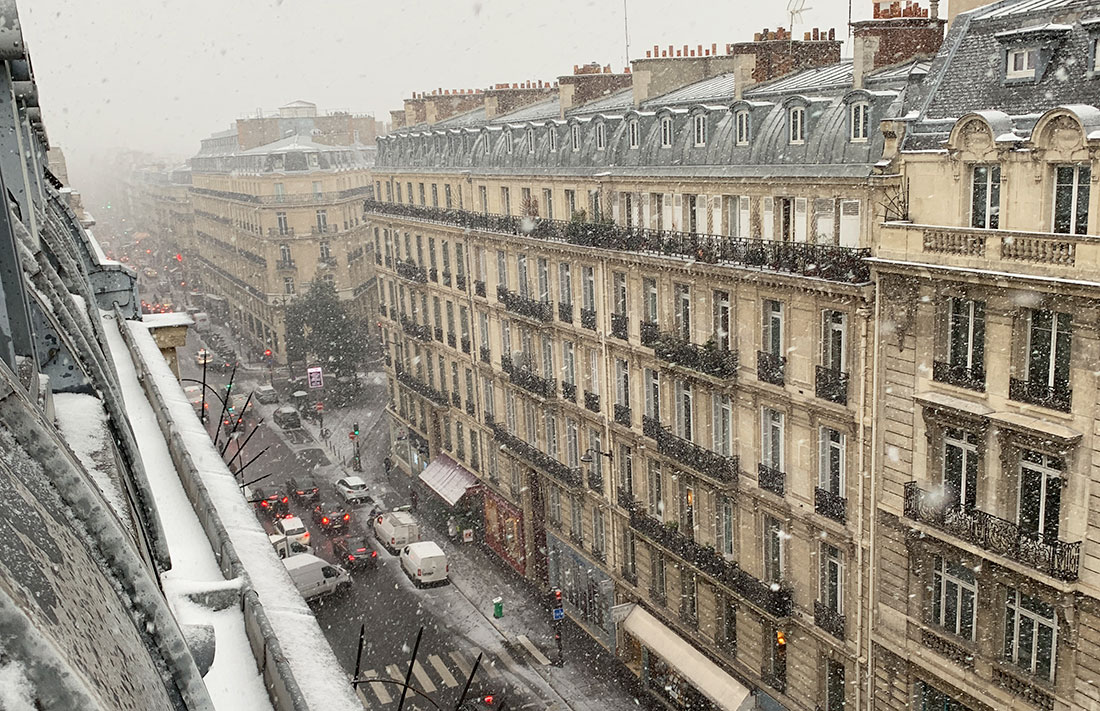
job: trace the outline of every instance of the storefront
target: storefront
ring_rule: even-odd
[[[642,677],[647,691],[670,708],[685,711],[748,711],[757,705],[749,689],[723,670],[675,632],[639,605],[635,605],[624,618],[621,626],[626,648],[641,647]]]
[[[523,530],[523,520],[522,511],[486,487],[484,496],[485,542],[504,560],[522,575],[526,573],[526,554]]]
[[[464,532],[470,532],[471,542],[481,529],[483,507],[479,495],[481,488],[478,479],[460,464],[445,454],[438,454],[418,476],[419,483],[430,492],[430,496],[422,501],[423,512],[441,522],[446,522],[449,536],[457,540],[463,537]]]
[[[548,574],[550,585],[562,588],[566,610],[595,637],[614,652],[615,645],[615,628],[610,609],[614,603],[614,581],[588,558],[548,531],[546,535],[548,556]]]
[[[391,452],[398,461],[408,472],[415,476],[425,469],[429,465],[428,453],[429,449],[426,440],[395,417],[390,417],[391,441]]]

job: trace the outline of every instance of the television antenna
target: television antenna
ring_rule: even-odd
[[[794,34],[793,29],[795,24],[803,22],[802,13],[813,8],[806,7],[806,0],[789,0],[787,10],[789,17],[789,29],[791,36],[791,42],[793,48]]]

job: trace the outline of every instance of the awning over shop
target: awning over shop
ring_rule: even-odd
[[[623,621],[623,629],[635,637],[646,647],[659,656],[682,676],[719,707],[728,711],[737,711],[749,696],[750,690],[726,673],[673,631],[639,606],[635,606]]]
[[[454,506],[468,490],[477,486],[478,482],[477,478],[467,470],[446,455],[440,454],[419,474],[419,478],[430,488],[434,491],[450,506]]]

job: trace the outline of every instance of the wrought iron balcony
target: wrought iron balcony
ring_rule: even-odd
[[[603,479],[602,472],[594,469],[593,467],[588,470],[587,480],[588,488],[593,491],[602,494],[603,492]]]
[[[287,271],[296,270],[296,265],[295,260],[291,259],[282,259],[275,262],[277,270],[283,271]]]
[[[436,326],[433,331],[434,339],[441,343],[444,341],[443,331],[442,327]]]
[[[731,485],[736,485],[739,479],[739,458],[735,456],[727,456],[719,454],[674,434],[653,418],[647,416],[643,418],[643,433],[656,440],[659,453],[670,457],[692,468],[701,474]]]
[[[474,292],[475,296],[482,297],[486,297],[486,283],[481,280],[474,280]]]
[[[454,407],[458,408],[462,406],[461,398],[458,392],[451,392],[451,403]]]
[[[870,250],[809,243],[789,242],[656,230],[610,223],[587,223],[502,215],[367,200],[362,204],[365,211],[395,217],[447,224],[470,229],[515,235],[530,238],[612,250],[688,257],[705,263],[738,265],[766,271],[804,275],[836,282],[861,284],[869,281],[869,267],[863,260],[870,256]]]
[[[468,337],[462,337],[460,340],[461,349],[463,352],[468,354],[471,353],[472,347],[471,339]]]
[[[640,339],[643,346],[651,347],[658,342],[660,336],[659,327],[657,323],[644,320],[640,322]]]
[[[445,270],[441,272],[442,280],[442,284],[445,286],[451,286],[452,280],[452,274],[449,270]]]
[[[330,268],[335,268],[339,265],[338,258],[330,255],[331,256],[322,256],[318,258],[318,265]]]
[[[942,656],[965,668],[973,670],[974,666],[974,655],[964,647],[927,630],[921,630],[921,640],[922,644]]]
[[[549,324],[553,320],[552,303],[548,301],[539,301],[505,289],[498,291],[498,297],[508,311]]]
[[[396,271],[399,277],[405,280],[417,283],[427,283],[427,275],[425,269],[421,266],[409,261],[398,260],[396,264]]]
[[[628,340],[628,318],[626,314],[621,314],[613,313],[611,316],[611,336],[623,340]]]
[[[447,332],[447,343],[451,348],[455,348],[457,343],[457,338],[455,332]]]
[[[425,342],[430,342],[432,338],[431,328],[426,325],[417,324],[412,320],[405,316],[401,316],[400,321],[404,333],[409,336]]]
[[[816,369],[815,393],[818,398],[843,405],[847,405],[848,397],[849,374],[841,371],[818,365]]]
[[[829,606],[819,601],[815,601],[814,610],[814,620],[816,625],[835,637],[841,640],[845,640],[846,616],[839,613]]]
[[[595,310],[582,308],[580,311],[581,323],[582,327],[591,330],[595,330],[597,326],[597,315]]]
[[[1072,543],[1021,529],[1018,524],[982,511],[946,504],[942,496],[932,496],[914,482],[906,483],[904,493],[904,515],[910,519],[924,523],[993,553],[1021,562],[1055,578],[1066,581],[1076,581],[1079,575],[1081,542]]]
[[[661,333],[653,346],[658,359],[721,379],[736,378],[739,361],[738,352],[720,348],[713,344],[701,345],[684,340],[670,333]]]
[[[584,395],[585,407],[592,412],[600,412],[600,398],[598,394],[585,390]]]
[[[790,588],[782,585],[774,586],[759,580],[742,569],[736,562],[727,560],[711,546],[704,546],[680,532],[674,522],[663,523],[645,514],[635,501],[625,502],[620,498],[619,503],[629,511],[630,526],[638,533],[735,592],[748,602],[775,617],[786,617],[791,614],[793,606]]]
[[[524,461],[542,470],[568,487],[580,488],[585,484],[581,468],[572,468],[544,453],[534,446],[507,431],[503,425],[486,416],[487,423],[493,431],[494,438],[516,454]]]
[[[577,386],[573,383],[562,381],[561,384],[561,390],[562,398],[568,401],[576,403],[577,394]]]
[[[467,415],[471,416],[475,416],[476,412],[475,411],[475,403],[471,400],[467,400],[465,404],[465,410]]]
[[[428,269],[428,277],[432,282],[439,283],[439,275],[438,270],[435,266]]]
[[[418,380],[402,368],[398,368],[396,374],[398,379],[402,384],[428,399],[433,403],[439,406],[445,407],[449,405],[449,400],[447,395]]]
[[[631,426],[631,409],[628,405],[614,404],[614,419],[616,423],[629,427]]]
[[[571,302],[558,302],[558,319],[564,323],[573,323],[573,306]]]
[[[785,373],[786,357],[763,351],[758,351],[757,358],[757,376],[760,381],[783,387],[785,383]]]
[[[758,483],[761,488],[781,496],[785,495],[785,472],[770,466],[763,463],[758,463]]]
[[[462,291],[466,291],[467,287],[467,277],[461,274],[455,275],[455,286],[458,290]]]
[[[487,363],[491,363],[491,348],[487,346],[481,346],[479,349],[479,355],[482,362]]]
[[[847,499],[820,487],[815,487],[815,510],[817,513],[842,523],[846,523],[846,515]]]
[[[512,366],[507,370],[512,383],[544,398],[554,398],[557,390],[557,381],[542,377],[528,369],[517,366]]]
[[[375,261],[377,265],[381,266],[382,264],[382,256],[380,252],[375,252]]]
[[[1020,380],[1015,378],[1010,378],[1009,395],[1010,399],[1028,403],[1056,410],[1067,412],[1071,411],[1072,392],[1067,383],[1056,382],[1053,386],[1041,381]]]
[[[933,361],[933,380],[981,392],[985,392],[985,376],[984,367],[970,367],[939,361]]]

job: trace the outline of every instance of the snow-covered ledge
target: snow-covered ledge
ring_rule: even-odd
[[[116,310],[117,322],[138,369],[139,375],[184,487],[226,579],[240,578],[246,632],[275,708],[281,711],[305,711],[310,708],[343,711],[362,710],[362,706],[335,657],[312,612],[304,602],[231,474],[225,465],[148,330],[141,322],[124,320]]]

